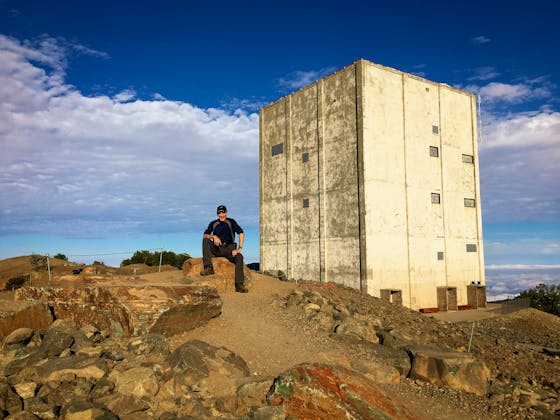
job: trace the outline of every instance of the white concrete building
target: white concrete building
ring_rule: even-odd
[[[282,270],[288,278],[339,283],[420,310],[453,310],[467,305],[474,307],[486,305],[477,141],[476,97],[469,93],[363,60],[360,60],[263,108],[260,113],[261,270]]]

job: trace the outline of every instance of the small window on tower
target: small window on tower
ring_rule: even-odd
[[[437,252],[437,259],[440,260],[444,260],[444,252]]]
[[[305,198],[304,200],[303,198],[303,208],[308,208],[309,206],[309,198]]]
[[[463,154],[462,156],[462,160],[464,163],[468,163],[470,164],[474,163],[474,159],[473,155]]]
[[[279,143],[281,144],[273,145],[271,149],[272,156],[273,156],[284,153],[283,152],[283,143]]]
[[[464,198],[464,206],[467,207],[475,207],[475,200],[473,199],[468,198]]]
[[[440,204],[440,194],[438,193],[431,193],[431,202],[435,204]]]
[[[304,163],[309,161],[309,154],[306,152],[302,154],[302,162]]]
[[[439,157],[439,148],[435,146],[430,146],[429,149],[429,153],[431,157]]]
[[[433,135],[434,134],[439,134],[439,127],[437,125],[433,125],[432,128]]]
[[[476,244],[467,244],[466,247],[466,251],[469,252],[477,252],[477,248]]]

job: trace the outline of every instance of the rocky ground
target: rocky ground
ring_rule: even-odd
[[[220,316],[195,329],[170,336],[155,334],[119,338],[112,330],[58,320],[44,330],[20,329],[3,338],[0,367],[0,418],[283,418],[378,418],[380,414],[396,418],[481,419],[496,418],[556,418],[560,413],[560,358],[557,353],[560,346],[560,318],[530,309],[477,322],[450,324],[339,286],[287,282],[253,273],[250,294],[238,294],[225,289],[220,295],[223,302]],[[201,278],[185,278],[182,272],[152,273],[139,280],[165,284],[197,282]],[[421,372],[421,361],[424,354],[431,356],[429,363],[438,363],[439,372]],[[442,370],[455,373],[444,378]],[[474,332],[469,352],[470,332]],[[119,283],[114,276],[110,283]]]

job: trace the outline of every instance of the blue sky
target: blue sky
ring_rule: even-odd
[[[549,1],[484,2],[472,1],[464,4],[434,1],[378,4],[362,1],[237,2],[121,1],[50,1],[0,0],[0,258],[33,253],[66,253],[72,260],[90,262],[96,258],[114,266],[136,249],[165,249],[200,256],[200,236],[221,202],[247,231],[246,261],[258,261],[258,108],[361,58],[480,94],[482,105],[480,159],[484,238],[489,295],[512,295],[539,282],[560,283],[560,121],[559,103],[560,61],[557,53],[560,34],[557,18],[560,7]]]

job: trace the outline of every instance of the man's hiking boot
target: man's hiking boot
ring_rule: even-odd
[[[243,286],[245,285],[237,285],[235,286],[236,292],[241,293],[248,293],[249,291],[248,289]]]
[[[204,268],[200,273],[201,276],[206,276],[215,274],[213,267],[214,266],[210,266],[208,267],[204,267]]]

